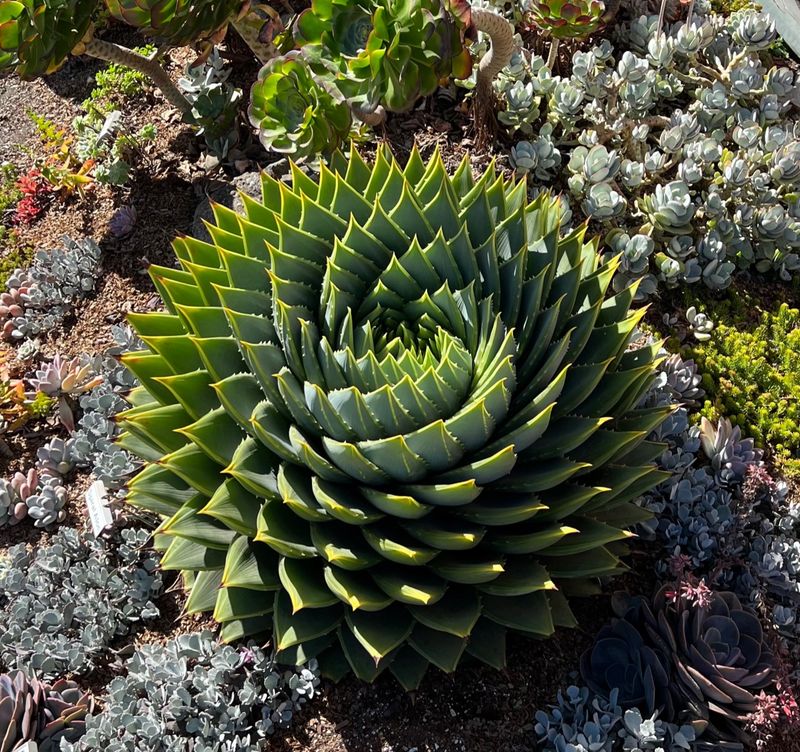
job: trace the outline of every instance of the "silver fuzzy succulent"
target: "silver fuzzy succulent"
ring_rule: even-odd
[[[161,591],[161,579],[156,570],[158,561],[153,554],[143,549],[149,537],[146,530],[125,529],[110,545],[69,527],[61,527],[45,543],[32,551],[24,544],[12,546],[0,560],[0,661],[9,667],[22,667],[45,679],[69,673],[88,673],[116,636],[128,633],[133,624],[159,616],[152,599]]]
[[[32,266],[27,270],[16,270],[7,283],[9,292],[19,290],[24,309],[20,314],[12,317],[5,323],[3,331],[5,338],[16,340],[33,337],[57,327],[71,309],[76,300],[90,293],[94,289],[102,253],[98,245],[91,239],[76,241],[66,236],[62,239],[63,249],[40,250],[36,252]]]
[[[85,736],[77,743],[62,744],[62,752],[123,752],[143,748],[151,752],[173,752],[190,749],[196,752],[234,752],[267,748],[264,741],[277,729],[289,726],[295,711],[317,694],[319,671],[315,660],[293,670],[280,668],[274,659],[253,643],[237,648],[217,644],[210,632],[181,635],[164,645],[144,645],[138,648],[127,662],[125,676],[111,680],[103,710],[87,718]]]
[[[776,272],[785,280],[800,268],[800,124],[800,88],[798,74],[786,66],[775,66],[767,51],[775,37],[769,17],[754,10],[744,10],[727,17],[707,14],[696,1],[693,23],[667,23],[659,36],[657,12],[643,15],[615,29],[616,53],[608,40],[574,55],[572,73],[558,80],[542,102],[547,107],[543,117],[552,128],[553,143],[570,167],[567,179],[534,173],[536,158],[531,139],[518,149],[518,169],[557,191],[568,188],[584,218],[614,225],[630,236],[645,234],[656,244],[646,273],[672,286],[701,282],[715,291],[729,286],[737,269]],[[725,253],[704,254],[711,230],[715,231]],[[589,197],[593,184],[608,183]],[[630,278],[630,270],[620,269],[620,274]]]

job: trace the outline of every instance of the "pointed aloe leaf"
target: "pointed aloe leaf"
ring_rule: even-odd
[[[398,681],[405,691],[410,692],[415,690],[419,687],[430,664],[415,650],[408,645],[400,649],[390,664],[389,669],[392,674]]]
[[[486,540],[488,546],[503,553],[516,555],[525,554],[531,554],[554,546],[567,536],[576,536],[580,531],[573,526],[557,524],[549,526],[543,526],[536,519],[529,523],[524,523],[510,528],[492,531]]]
[[[247,636],[255,635],[259,635],[272,629],[273,620],[271,615],[265,615],[239,620],[230,621],[222,625],[220,631],[220,640],[225,644],[236,642]]]
[[[393,603],[392,598],[384,593],[365,572],[348,571],[334,566],[325,567],[325,581],[330,591],[340,600],[348,605],[352,610],[377,611],[383,610]]]
[[[218,592],[221,587],[222,577],[222,570],[209,570],[207,571],[200,571],[194,579],[185,608],[187,614],[194,614],[211,611],[215,608]]]
[[[136,492],[162,500],[164,504],[175,511],[188,500],[197,495],[197,491],[177,475],[161,465],[150,465],[132,479],[128,484],[129,492]]]
[[[401,529],[379,524],[361,527],[362,534],[367,542],[382,558],[394,563],[409,566],[421,566],[427,564],[437,555],[438,551],[416,543]]]
[[[382,659],[386,657],[405,642],[414,628],[414,621],[408,611],[396,604],[378,612],[358,611],[349,611],[345,613],[346,624],[349,629],[376,664]]]
[[[291,601],[288,594],[279,591],[275,596],[273,615],[274,627],[274,635],[277,649],[282,650],[317,639],[335,630],[341,621],[343,610],[341,605],[337,605],[315,609],[304,609],[296,613],[292,611]]]
[[[197,496],[187,502],[168,520],[161,526],[160,532],[181,537],[211,548],[225,550],[232,542],[235,537],[236,533],[217,521],[199,514],[208,501],[204,496]]]
[[[424,503],[436,506],[450,506],[455,507],[468,505],[481,494],[482,488],[472,479],[450,483],[443,483],[428,485],[418,485],[400,486],[398,490]]]
[[[223,587],[245,588],[251,590],[273,591],[280,588],[280,581],[278,575],[278,556],[272,549],[265,545],[251,540],[245,536],[239,536],[231,545],[227,553],[222,580]]]
[[[380,562],[382,558],[367,545],[355,526],[334,524],[311,524],[310,529],[312,542],[321,557],[338,568],[352,571],[356,571],[368,568]]]
[[[325,508],[318,503],[312,491],[311,477],[306,470],[295,465],[282,463],[278,469],[277,482],[279,492],[284,503],[299,517],[310,522],[324,522],[329,520],[330,516]]]
[[[256,535],[258,514],[261,506],[262,500],[248,492],[236,481],[232,479],[227,479],[219,486],[206,505],[200,510],[202,515],[207,515],[221,522],[226,526],[244,535],[252,537]]]
[[[481,614],[481,603],[477,592],[472,588],[464,588],[452,587],[439,602],[431,606],[417,607],[408,607],[416,621],[432,629],[460,637],[469,637]]]
[[[478,484],[483,485],[494,482],[509,475],[517,460],[517,456],[512,445],[500,450],[491,456],[454,469],[437,477],[440,482],[451,483],[471,480]]]
[[[484,596],[484,607],[483,614],[492,621],[502,626],[512,629],[544,636],[551,636],[555,629],[546,593],[542,591],[511,597],[488,595]]]
[[[361,490],[363,494],[373,506],[386,514],[403,519],[418,519],[424,517],[432,511],[433,507],[421,503],[412,496],[395,494],[364,486]]]
[[[355,485],[346,485],[327,482],[313,476],[311,484],[313,495],[318,503],[331,517],[351,525],[366,525],[374,522],[382,518],[383,514],[375,509],[365,500],[360,495],[358,489]]]
[[[588,551],[618,541],[629,540],[637,536],[633,533],[587,517],[571,516],[568,523],[580,534],[565,538],[561,540],[547,550],[546,556],[570,556]]]
[[[222,472],[231,476],[249,491],[257,496],[272,500],[280,499],[277,481],[278,458],[270,452],[254,439],[248,438],[241,442],[228,466]]]
[[[498,624],[485,618],[481,618],[473,629],[466,649],[469,654],[491,667],[501,671],[506,665],[506,629]]]
[[[512,556],[507,558],[504,571],[500,576],[488,583],[480,585],[478,589],[487,594],[506,597],[526,595],[533,592],[556,589],[550,574],[534,557],[522,556]]]
[[[246,619],[271,614],[273,609],[273,596],[263,592],[241,588],[221,587],[218,592],[213,617],[217,621],[223,624],[230,621]]]
[[[160,564],[162,570],[169,571],[191,570],[198,571],[221,569],[225,564],[226,554],[223,550],[209,548],[203,545],[187,539],[175,537],[162,557]]]
[[[423,520],[403,522],[403,527],[412,537],[437,551],[460,550],[467,550],[473,548],[479,544],[485,534],[485,529],[469,522],[442,516],[428,518]]]
[[[585,486],[573,483],[565,483],[554,489],[540,493],[539,497],[546,508],[539,513],[537,521],[562,520],[583,507],[600,494],[606,494],[609,489],[599,486]]]
[[[332,632],[317,639],[304,642],[281,651],[277,651],[275,657],[280,664],[290,666],[300,666],[315,658],[328,649],[336,638],[336,634]]]
[[[421,624],[417,624],[409,640],[409,644],[428,661],[447,673],[451,673],[455,670],[467,644],[467,639],[429,628]]]
[[[412,568],[390,565],[371,569],[370,572],[377,585],[386,593],[396,601],[410,605],[431,605],[441,599],[446,591],[447,585],[445,581],[428,570],[418,567]]]
[[[305,609],[321,608],[335,604],[337,600],[336,596],[329,590],[325,582],[324,572],[322,563],[317,559],[296,559],[282,558],[279,564],[278,573],[284,589],[289,596],[292,604],[293,614]]]
[[[430,566],[431,570],[446,580],[455,583],[469,585],[475,585],[493,581],[503,574],[505,570],[505,560],[503,556],[487,554],[477,551],[471,556],[448,554],[442,554],[433,561]]]
[[[537,494],[523,492],[518,494],[486,491],[480,501],[468,506],[456,510],[456,514],[471,522],[482,525],[495,526],[514,525],[529,519],[545,511],[547,507]]]
[[[258,522],[258,530],[255,540],[266,544],[282,555],[294,558],[312,558],[317,556],[317,551],[311,542],[308,525],[294,514],[278,500],[268,500],[263,505],[259,513]]]
[[[504,491],[513,492],[530,493],[539,492],[555,488],[583,470],[588,470],[592,466],[587,463],[574,462],[567,459],[554,459],[535,465],[522,466],[509,475],[496,482],[495,487]]]
[[[222,467],[206,455],[200,448],[193,444],[189,444],[165,456],[161,461],[161,466],[172,472],[194,488],[209,497],[215,492],[222,479],[221,475]]]
[[[604,547],[599,547],[590,551],[573,555],[568,557],[554,557],[546,559],[546,565],[553,579],[563,579],[594,577],[602,576],[625,570],[624,566],[620,560]]]
[[[372,683],[392,662],[392,654],[376,663],[374,659],[346,625],[341,625],[338,631],[339,641],[344,655],[352,671],[359,680]]]

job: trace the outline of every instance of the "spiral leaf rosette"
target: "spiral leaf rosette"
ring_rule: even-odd
[[[338,148],[350,133],[352,118],[350,109],[341,97],[337,99],[314,75],[303,58],[296,50],[284,56],[275,57],[264,66],[251,90],[251,100],[248,112],[251,123],[256,129],[265,148],[292,155],[299,159],[330,153]]]
[[[93,15],[100,4],[95,0],[0,0],[0,70],[13,66],[22,79],[29,79],[58,70],[69,57],[71,52],[91,29]]]
[[[210,36],[227,25],[240,11],[245,3],[241,0],[106,0],[106,6],[113,17],[139,29],[147,34],[164,40],[174,45],[185,45]]]
[[[540,28],[550,32],[554,38],[585,38],[597,31],[603,24],[603,18],[606,8],[605,3],[601,0],[534,0],[531,7],[534,21]]]
[[[370,166],[353,147],[348,160],[338,152],[315,180],[293,166],[293,187],[263,175],[263,201],[243,196],[243,215],[216,205],[210,243],[182,237],[174,245],[182,269],[150,267],[168,312],[130,315],[148,350],[124,357],[143,385],[130,395],[133,407],[121,417],[123,445],[150,463],[130,484],[130,502],[163,516],[164,569],[182,571],[189,590],[188,612],[212,610],[226,640],[271,629],[280,659],[290,664],[316,656],[328,676],[339,677],[350,671],[369,681],[387,668],[408,688],[418,685],[429,664],[453,672],[465,652],[495,667],[504,665],[507,630],[543,637],[575,623],[566,596],[594,591],[592,578],[621,571],[628,526],[648,516],[633,500],[664,477],[650,462],[663,448],[644,439],[672,410],[635,408],[653,377],[658,345],[627,349],[643,311],[630,311],[636,285],[606,296],[619,260],[602,261],[583,228],[562,235],[559,200],[543,194],[529,203],[525,183],[506,180],[490,167],[476,179],[467,158],[450,178],[437,152],[426,165],[415,148],[403,169],[382,147]]]
[[[419,98],[433,93],[441,81],[450,77],[467,78],[473,64],[463,38],[471,19],[465,0],[313,0],[311,6],[300,14],[294,26],[294,41],[310,56],[315,57],[320,67],[338,67],[338,85],[346,96],[368,107],[383,106],[391,111],[402,112],[411,108]]]

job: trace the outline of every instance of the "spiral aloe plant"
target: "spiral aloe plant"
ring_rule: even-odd
[[[217,205],[210,243],[182,237],[173,246],[182,268],[150,267],[168,311],[129,316],[148,349],[124,357],[141,382],[121,420],[123,446],[150,463],[130,484],[130,502],[163,516],[159,540],[170,541],[161,565],[184,573],[190,613],[212,610],[226,640],[271,629],[281,659],[291,664],[317,655],[325,673],[336,678],[350,670],[370,681],[388,666],[405,687],[416,687],[430,663],[452,672],[466,652],[493,666],[503,666],[507,630],[547,637],[557,625],[575,625],[566,596],[592,591],[591,578],[621,571],[628,526],[647,514],[631,501],[663,477],[649,462],[662,448],[643,439],[672,410],[634,408],[653,377],[658,345],[627,351],[642,311],[629,311],[636,286],[605,296],[619,260],[601,263],[596,241],[585,241],[585,227],[562,236],[560,203],[545,194],[528,203],[525,184],[504,179],[491,167],[476,180],[466,159],[451,178],[437,152],[426,165],[415,149],[404,169],[382,147],[371,166],[353,149],[348,160],[338,153],[315,181],[293,166],[293,187],[264,175],[262,201],[244,197],[243,215]]]

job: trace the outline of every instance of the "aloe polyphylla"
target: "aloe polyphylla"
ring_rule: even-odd
[[[451,178],[437,152],[426,165],[415,148],[404,169],[381,147],[370,165],[352,148],[348,160],[338,152],[315,180],[293,166],[293,187],[263,175],[263,200],[245,197],[242,215],[217,205],[210,243],[183,237],[173,245],[182,269],[150,267],[168,311],[129,316],[149,350],[125,355],[125,362],[142,382],[122,417],[122,445],[151,463],[130,484],[129,502],[164,516],[159,539],[170,542],[161,565],[185,573],[189,612],[212,610],[226,640],[271,629],[280,659],[291,664],[317,655],[326,674],[336,678],[350,671],[369,681],[388,667],[406,688],[417,686],[429,664],[453,672],[465,652],[495,667],[504,665],[507,630],[544,638],[559,625],[575,625],[566,596],[593,591],[592,578],[621,571],[628,525],[649,516],[632,501],[664,477],[650,462],[662,449],[644,439],[672,410],[635,408],[652,379],[659,345],[627,350],[643,311],[630,311],[636,285],[606,296],[619,260],[600,262],[597,240],[585,240],[585,227],[562,234],[560,202],[546,194],[528,202],[525,183],[504,179],[491,167],[475,178],[467,158]]]

